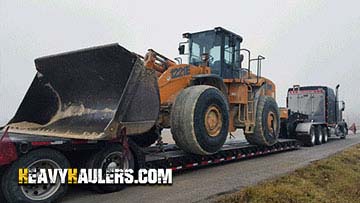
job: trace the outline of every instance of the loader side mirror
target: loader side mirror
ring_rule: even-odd
[[[178,47],[179,55],[183,55],[185,52],[185,45],[181,45]]]
[[[341,101],[341,105],[340,110],[343,111],[345,110],[345,102],[343,101]]]

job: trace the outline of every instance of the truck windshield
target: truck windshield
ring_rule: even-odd
[[[200,33],[192,34],[191,36],[190,47],[190,64],[195,65],[197,66],[201,64],[201,55],[207,52],[210,56],[210,68],[212,69],[212,73],[215,74],[220,74],[221,66],[221,35],[218,35],[214,32],[202,32]]]

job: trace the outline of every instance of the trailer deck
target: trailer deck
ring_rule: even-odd
[[[228,142],[222,147],[220,151],[214,154],[205,156],[201,155],[190,154],[185,152],[180,149],[175,145],[168,145],[163,148],[162,151],[159,151],[159,147],[151,147],[146,150],[145,161],[145,168],[170,168],[174,171],[176,171],[198,167],[227,162],[246,159],[263,155],[292,150],[300,148],[300,144],[296,140],[292,139],[280,139],[279,142],[274,145],[269,147],[261,146],[251,145],[244,141],[232,141]]]
[[[162,146],[153,146],[146,148],[140,148],[130,141],[130,147],[135,155],[138,168],[170,168],[174,171],[176,171],[204,166],[239,160],[247,159],[259,156],[292,150],[300,148],[300,143],[294,139],[279,139],[279,142],[272,146],[261,146],[251,145],[242,140],[230,141],[226,142],[222,148],[217,153],[210,155],[199,155],[187,153],[180,149],[174,144],[166,144]],[[75,151],[77,152],[85,150],[94,150],[105,147],[110,143],[119,142],[115,140],[109,141],[83,140],[43,136],[33,136],[10,133],[10,139],[17,147],[18,154],[22,154],[39,147],[49,147],[68,152]]]

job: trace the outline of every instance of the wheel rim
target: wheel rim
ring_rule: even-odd
[[[123,156],[122,152],[120,152],[116,151],[109,154],[105,157],[101,164],[101,167],[105,173],[106,170],[123,169],[128,169],[129,167],[129,161],[128,159],[124,159]]]
[[[328,141],[328,137],[327,133],[324,133],[324,138],[323,136],[324,142],[326,142]]]
[[[323,134],[321,130],[319,132],[319,142],[321,143],[323,139]]]
[[[275,113],[270,111],[267,116],[267,125],[270,135],[274,136],[273,137],[275,136],[274,133],[276,131],[277,127],[277,121]]]
[[[207,110],[205,114],[205,127],[207,132],[209,136],[214,137],[219,135],[222,127],[222,115],[218,107],[213,105],[207,109]]]
[[[311,134],[311,143],[314,144],[315,143],[316,135],[315,137],[315,133],[312,129]]]
[[[61,185],[60,180],[58,177],[57,180],[55,184],[49,184],[33,185],[29,185],[21,186],[21,189],[24,195],[29,199],[35,201],[39,201],[44,200],[50,197],[56,193],[60,187]],[[60,168],[60,167],[55,161],[48,159],[40,159],[30,164],[27,168],[30,170],[36,169],[38,172],[40,168],[49,169],[53,169]]]

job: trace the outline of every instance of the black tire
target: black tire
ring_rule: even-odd
[[[345,126],[344,131],[345,136],[349,135],[348,134],[348,128],[346,127]]]
[[[5,199],[9,202],[22,203],[28,202],[33,203],[33,202],[40,203],[48,203],[53,202],[59,198],[64,196],[67,190],[68,186],[67,184],[61,184],[57,189],[57,184],[49,186],[48,194],[44,193],[43,196],[34,194],[37,189],[30,189],[35,191],[32,193],[28,191],[28,187],[19,185],[18,182],[18,168],[27,168],[33,164],[41,163],[44,162],[54,164],[56,167],[53,168],[59,168],[63,169],[70,168],[69,162],[65,156],[59,152],[55,150],[49,149],[39,149],[30,152],[27,154],[21,157],[8,168],[5,172],[3,176],[1,185]],[[55,188],[52,192],[51,188]],[[35,198],[39,198],[38,200]],[[44,198],[41,200],[39,199]]]
[[[344,125],[340,125],[335,129],[336,135],[340,137],[340,139],[346,139],[347,134],[347,130],[345,126]]]
[[[196,154],[205,155],[215,153],[222,147],[226,140],[228,132],[229,120],[228,104],[226,99],[221,91],[211,86],[203,85],[197,85],[199,86],[194,86],[184,89],[177,97],[173,105],[171,113],[171,130],[173,138],[178,146],[185,151]],[[204,122],[207,117],[208,121]],[[212,120],[213,122],[209,124]]]
[[[313,126],[311,126],[309,134],[305,135],[304,136],[305,140],[304,141],[304,145],[310,147],[314,146],[316,141],[316,128]]]
[[[277,139],[280,133],[280,116],[277,103],[272,97],[266,96],[260,96],[257,107],[254,134],[249,134],[245,133],[246,140],[251,144],[263,146],[271,146],[277,143]],[[271,117],[269,124],[269,117]]]
[[[123,153],[122,146],[118,143],[115,144],[110,146],[96,153],[91,157],[89,159],[86,165],[88,169],[89,168],[100,169],[100,168],[105,172],[108,165],[112,163],[115,163],[117,168],[122,169],[123,169],[122,165],[123,157]],[[103,184],[93,184],[95,185],[91,185],[91,189],[99,193],[108,193],[118,191],[126,187],[125,186],[124,184],[113,184],[109,185]],[[133,169],[134,171],[134,158],[130,150],[128,156],[127,161],[127,165],[124,169]],[[113,161],[111,162],[108,161]]]
[[[322,126],[317,126],[316,129],[316,135],[315,144],[317,145],[321,145],[323,140],[323,133]]]
[[[2,188],[0,186],[0,202],[6,202],[5,198],[3,194]],[[0,180],[1,182],[5,169],[5,168],[0,168]]]
[[[148,147],[155,143],[158,139],[159,137],[159,133],[158,133],[156,128],[154,128],[149,131],[143,134],[137,135],[135,135],[129,136],[130,139],[135,142],[138,146],[143,147]]]
[[[322,128],[323,136],[322,143],[327,143],[328,142],[329,134],[328,130],[326,126],[325,126],[323,127]]]
[[[340,135],[340,139],[346,139],[346,135],[342,135],[341,137]]]

